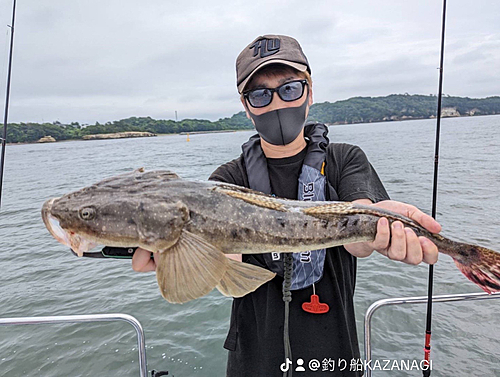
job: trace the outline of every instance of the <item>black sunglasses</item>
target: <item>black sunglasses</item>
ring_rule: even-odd
[[[261,108],[268,105],[272,102],[273,94],[275,91],[284,102],[291,102],[297,100],[303,96],[305,85],[309,85],[306,79],[301,80],[296,80],[288,82],[276,88],[265,88],[255,89],[243,92],[243,95],[251,106],[255,108]]]

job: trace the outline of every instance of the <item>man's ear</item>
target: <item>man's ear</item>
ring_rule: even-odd
[[[241,97],[240,99],[245,110],[246,115],[248,119],[249,119],[254,123],[253,119],[250,116],[248,108],[246,104],[246,101],[244,97]]]
[[[310,86],[309,91],[309,97],[308,102],[309,106],[312,106],[313,102],[313,91],[312,86]]]

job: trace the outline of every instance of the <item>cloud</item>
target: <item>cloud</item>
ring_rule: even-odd
[[[293,35],[299,40],[312,66],[316,102],[339,100],[359,95],[372,96],[406,92],[427,94],[436,92],[439,58],[439,42],[441,22],[441,4],[432,0],[405,2],[360,0],[355,2],[235,0],[231,2],[191,0],[181,2],[116,0],[75,2],[58,0],[47,2],[26,0],[18,4],[10,121],[76,121],[89,123],[104,122],[132,116],[148,116],[174,119],[176,109],[180,118],[189,117],[216,119],[230,115],[242,109],[236,89],[234,66],[237,53],[258,35],[272,33]],[[472,13],[466,0],[457,0],[448,7],[445,83],[446,93],[479,97],[498,94],[500,24],[497,19],[500,2],[477,2]],[[3,1],[0,5],[0,19],[4,25],[10,23],[10,4]],[[0,51],[4,51],[0,65],[5,73],[8,48],[8,34],[0,42]],[[0,90],[5,91],[5,83],[1,82]]]

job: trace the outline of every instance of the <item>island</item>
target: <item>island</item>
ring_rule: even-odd
[[[153,137],[157,136],[157,134],[149,132],[128,131],[126,132],[111,133],[103,134],[99,134],[85,135],[81,138],[84,140],[107,139],[133,138],[140,137]]]
[[[133,117],[105,123],[85,124],[74,122],[63,124],[57,121],[50,123],[12,123],[8,125],[6,143],[27,143],[72,140],[92,140],[117,138],[154,136],[162,134],[168,134],[222,132],[254,129],[252,122],[247,118],[245,112],[241,111],[231,116],[212,121],[204,119],[185,119],[178,121],[167,119],[154,119],[150,117]],[[330,125],[339,125],[420,119],[434,119],[437,114],[437,95],[411,95],[406,93],[377,97],[355,97],[331,103],[327,101],[313,104],[310,108],[308,120],[321,122]],[[442,100],[442,117],[459,117],[464,116],[471,117],[500,114],[500,96],[496,96],[484,98],[474,98],[443,95]]]

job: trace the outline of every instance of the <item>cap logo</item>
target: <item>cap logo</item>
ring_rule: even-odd
[[[253,57],[257,56],[260,49],[260,57],[263,58],[274,54],[278,52],[280,48],[280,41],[278,38],[270,39],[265,39],[265,38],[257,41],[248,48],[254,49],[253,53]]]

